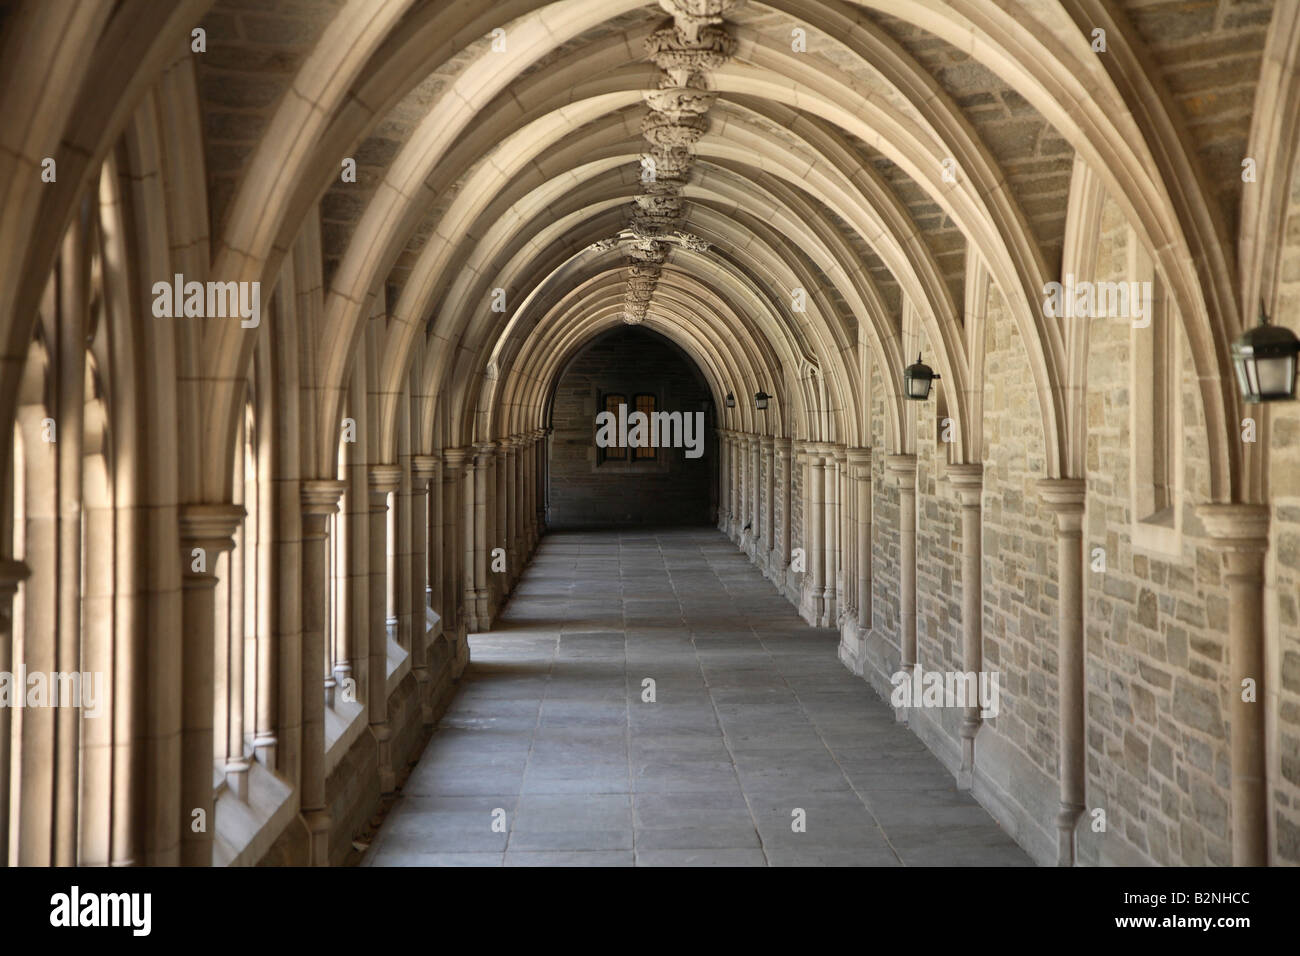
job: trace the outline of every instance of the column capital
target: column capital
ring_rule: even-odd
[[[1077,478],[1048,478],[1037,481],[1038,492],[1048,510],[1058,514],[1067,513],[1075,513],[1082,514],[1086,503],[1086,480]]]
[[[442,448],[441,455],[444,463],[448,466],[449,470],[453,470],[465,464],[468,454],[468,448]]]
[[[386,494],[390,492],[396,492],[400,486],[401,470],[400,466],[393,464],[376,464],[369,466],[368,475],[369,488],[372,493],[381,494]]]
[[[886,471],[897,480],[901,488],[913,489],[915,485],[917,466],[916,456],[912,454],[893,454],[886,457]]]
[[[946,479],[956,492],[963,506],[969,508],[979,508],[981,504],[984,468],[982,463],[957,463],[949,464],[946,469]]]
[[[846,462],[848,451],[847,446],[837,443],[832,443],[829,447],[830,454],[839,462]]]
[[[429,480],[435,478],[441,459],[436,453],[430,455],[415,455],[411,457],[411,464],[412,476],[417,480]]]
[[[178,519],[181,540],[187,545],[218,553],[231,549],[234,545],[233,536],[237,526],[246,514],[243,506],[228,504],[197,504],[183,505],[179,508]]]
[[[1046,509],[1056,515],[1059,530],[1064,533],[1072,533],[1081,532],[1083,516],[1086,503],[1086,480],[1077,478],[1050,478],[1038,480],[1037,488]]]
[[[1203,523],[1210,538],[1214,540],[1217,549],[1240,553],[1263,552],[1267,550],[1271,515],[1269,506],[1258,504],[1236,503],[1208,503],[1197,506],[1196,513]]]
[[[492,459],[497,453],[497,441],[487,441],[473,444],[472,448],[476,459]]]
[[[772,450],[775,445],[775,440],[774,436],[764,435],[760,437],[760,444],[763,449],[768,450]]]
[[[846,450],[847,463],[849,467],[851,476],[860,480],[869,480],[872,476],[872,449],[868,447],[851,447]]]
[[[788,457],[792,454],[793,448],[793,440],[788,437],[778,437],[773,438],[774,447],[777,456],[783,458]]]
[[[336,479],[311,479],[300,482],[300,498],[304,514],[326,516],[337,512],[340,499],[347,487],[347,482]]]

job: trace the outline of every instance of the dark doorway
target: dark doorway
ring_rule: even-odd
[[[550,481],[547,523],[550,528],[576,528],[707,524],[714,519],[715,431],[711,394],[701,372],[680,347],[661,335],[641,327],[624,326],[595,338],[571,359],[560,376],[551,403]],[[701,455],[691,458],[689,447],[598,446],[598,412],[607,411],[617,418],[619,405],[625,406],[625,415],[658,413],[665,443],[670,414],[680,413],[672,428],[673,438],[688,438]]]

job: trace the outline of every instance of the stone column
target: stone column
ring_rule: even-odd
[[[729,467],[726,431],[720,428],[716,430],[719,453],[718,480],[718,506],[717,525],[725,534],[727,530],[728,495],[729,481],[728,473]]]
[[[520,479],[520,467],[522,458],[521,439],[512,436],[509,440],[508,456],[509,470],[506,495],[508,526],[508,590],[512,590],[519,577],[524,558],[520,530],[520,518],[523,510],[522,505],[523,485]]]
[[[166,691],[181,696],[182,726],[181,749],[181,864],[187,866],[211,866],[215,817],[213,778],[215,756],[213,718],[215,644],[215,569],[218,555],[233,548],[233,532],[245,513],[238,505],[182,505],[179,516],[183,573],[182,620],[185,637],[182,650],[182,686]],[[204,824],[200,832],[195,832],[196,810],[201,810]]]
[[[494,463],[494,482],[490,489],[489,498],[490,506],[488,555],[490,596],[490,618],[494,617],[508,591],[513,557],[509,551],[509,513],[512,503],[509,494],[509,486],[511,443],[510,439],[504,438],[493,442],[495,450]],[[506,557],[504,571],[493,571],[492,552],[499,548],[504,549]]]
[[[853,610],[841,622],[840,660],[856,675],[863,676],[866,636],[871,626],[871,557],[870,486],[871,448],[850,448],[846,451],[845,470],[847,481],[844,502],[852,508],[852,518],[847,523],[843,552],[851,560],[850,569],[846,570],[844,590],[847,606]]]
[[[431,673],[428,664],[427,617],[426,607],[428,583],[431,578],[428,566],[432,553],[432,524],[428,512],[430,482],[437,480],[439,460],[433,456],[416,455],[411,458],[412,503],[411,512],[412,539],[414,544],[410,571],[411,575],[409,587],[413,602],[411,656],[412,672],[416,680],[424,722],[430,725],[433,721]]]
[[[538,471],[536,509],[539,538],[546,528],[546,510],[549,498],[549,429],[540,429],[537,444],[537,455]]]
[[[1085,789],[1086,779],[1084,730],[1085,718],[1083,542],[1082,533],[1086,499],[1086,482],[1082,479],[1045,479],[1038,484],[1045,505],[1057,518],[1059,608],[1058,615],[1058,732],[1060,800],[1057,819],[1058,841],[1058,866],[1073,866],[1075,861],[1075,827],[1085,808]]]
[[[761,522],[762,532],[761,545],[758,550],[759,564],[765,571],[770,568],[775,544],[775,488],[776,482],[775,459],[775,438],[771,436],[764,436],[760,439],[766,482],[762,497],[762,518]]]
[[[719,430],[720,440],[725,465],[723,475],[721,491],[722,507],[723,516],[721,526],[724,533],[730,537],[733,517],[732,512],[734,469],[734,457],[730,432],[726,430]]]
[[[805,619],[813,626],[827,626],[825,530],[825,446],[809,445],[806,454],[806,471],[807,479],[804,484],[803,532],[806,567],[802,613]]]
[[[759,560],[759,543],[762,524],[761,472],[762,462],[762,444],[761,435],[748,435],[749,465],[751,479],[749,493],[751,559],[756,562]]]
[[[385,589],[384,596],[385,618],[385,632],[388,637],[401,645],[401,638],[398,628],[399,551],[400,545],[399,525],[398,517],[403,508],[402,500],[405,496],[401,493],[402,473],[399,466],[397,487],[393,491],[393,499],[386,512],[386,525],[382,536],[386,542],[385,555]]]
[[[833,444],[828,447],[826,474],[827,578],[826,582],[828,626],[837,626],[844,607],[843,592],[842,517],[843,512],[840,493],[841,473],[844,466],[846,451],[843,445]]]
[[[527,494],[525,518],[527,529],[527,549],[531,554],[539,539],[538,506],[538,459],[540,439],[536,433],[528,435],[525,459],[527,482]]]
[[[461,502],[461,491],[466,469],[466,449],[444,448],[442,452],[443,463],[442,476],[442,516],[443,522],[441,567],[442,611],[444,631],[452,635],[458,634],[462,601],[462,585],[459,572],[463,569],[463,547],[461,540],[464,518],[464,508]]]
[[[976,687],[983,686],[979,680],[982,669],[982,504],[983,463],[960,463],[947,466],[947,480],[959,496],[961,508],[962,538],[961,566],[962,570],[962,628],[963,670],[976,675]],[[957,774],[958,789],[971,789],[973,782],[975,741],[982,722],[980,701],[965,703],[960,733],[963,760]]]
[[[916,599],[916,504],[915,500],[916,460],[915,455],[890,455],[887,460],[887,468],[897,481],[899,490],[900,670],[912,672],[917,664]],[[901,708],[895,713],[899,720],[906,720],[906,708]]]
[[[1265,707],[1264,565],[1270,526],[1269,506],[1235,503],[1202,505],[1198,511],[1217,549],[1226,553],[1228,568],[1226,578],[1229,594],[1229,668],[1232,856],[1234,866],[1265,866],[1269,864],[1268,825],[1268,794]]]
[[[388,605],[388,494],[398,491],[402,471],[395,465],[378,464],[371,466],[369,474],[370,508],[369,540],[370,592],[369,606],[370,612],[368,650],[368,691],[369,725],[378,747],[378,768],[381,792],[388,793],[395,789],[395,776],[391,752],[391,729],[387,709],[388,639],[387,609]]]
[[[473,496],[469,499],[467,537],[467,554],[473,573],[473,591],[467,593],[468,628],[475,632],[485,630],[490,626],[491,604],[490,562],[492,497],[495,489],[495,475],[492,469],[496,448],[494,442],[475,444]]]
[[[793,480],[793,457],[792,440],[788,438],[776,438],[774,442],[774,452],[781,474],[780,489],[778,493],[781,511],[772,554],[772,566],[775,572],[774,579],[784,592],[786,584],[786,570],[790,562],[791,513]],[[774,485],[776,481],[774,472]]]
[[[840,593],[841,609],[839,617],[841,633],[846,631],[857,639],[857,578],[856,574],[858,533],[857,526],[857,500],[854,473],[857,469],[851,464],[848,446],[840,446],[844,457],[839,462],[839,474],[838,497],[840,513]]]
[[[741,435],[732,431],[731,438],[731,449],[728,454],[733,464],[729,473],[731,477],[731,497],[729,497],[727,510],[729,515],[727,534],[740,545],[741,529],[746,526],[741,514],[741,486],[745,479],[745,468],[744,455],[741,450]]]
[[[301,675],[302,688],[300,810],[309,833],[309,865],[324,866],[329,864],[328,844],[330,815],[327,809],[325,755],[325,690],[323,684],[326,667],[326,610],[330,583],[328,577],[328,518],[337,512],[339,500],[347,485],[342,480],[303,480],[300,489],[302,508],[302,638]]]
[[[13,601],[19,584],[28,577],[30,570],[24,563],[13,559],[0,559],[0,672],[15,673],[13,654]],[[9,855],[10,775],[11,759],[12,707],[0,707],[0,865],[8,865]]]

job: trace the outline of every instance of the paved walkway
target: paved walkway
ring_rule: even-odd
[[[896,724],[886,703],[838,663],[836,633],[808,627],[725,537],[711,528],[649,532],[559,533],[546,536],[494,631],[471,636],[471,662],[455,697],[362,865],[1031,865],[1029,859],[908,730]],[[642,702],[645,679],[654,680],[654,702]],[[802,811],[807,829],[795,833],[796,811]]]

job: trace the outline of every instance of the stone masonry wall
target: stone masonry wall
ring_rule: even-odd
[[[599,338],[575,358],[558,382],[553,410],[548,524],[552,527],[701,524],[709,522],[709,474],[716,465],[716,445],[712,443],[710,428],[704,436],[704,454],[698,459],[687,459],[682,448],[659,448],[657,460],[637,463],[628,462],[608,461],[598,464],[594,420],[603,394],[611,391],[625,395],[631,413],[635,393],[653,393],[661,411],[699,412],[710,395],[697,373],[679,351],[660,337],[646,330],[627,328]]]

